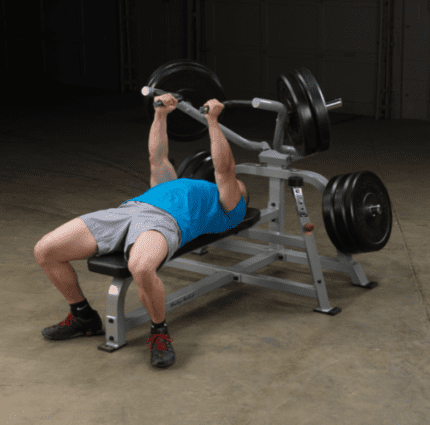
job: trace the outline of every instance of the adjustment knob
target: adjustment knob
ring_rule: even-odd
[[[289,187],[302,187],[303,185],[303,178],[299,176],[293,176],[288,179],[288,183]]]
[[[314,229],[314,224],[312,223],[307,223],[304,227],[304,228],[307,233],[311,233]]]

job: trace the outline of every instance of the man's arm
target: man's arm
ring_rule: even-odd
[[[177,175],[173,167],[168,158],[168,146],[167,123],[167,115],[175,109],[177,104],[177,100],[172,95],[168,94],[160,97],[156,97],[155,100],[162,100],[164,106],[155,109],[154,121],[151,127],[148,145],[151,175],[151,188],[165,182],[177,179]]]
[[[167,115],[171,112],[176,109],[178,101],[170,94],[166,94],[161,96],[155,97],[155,101],[161,100],[164,106],[155,108],[154,120],[151,128],[148,146],[149,150],[149,156],[151,164],[153,163],[157,164],[161,163],[164,159],[168,159],[168,147],[167,124]]]
[[[160,111],[156,111],[154,117],[153,123],[151,127],[148,146],[149,150],[149,156],[150,162],[159,163],[165,158],[168,158],[168,147],[167,124],[167,114]]]
[[[232,169],[235,170],[235,162],[229,143],[225,137],[221,129],[217,119],[208,119],[208,123],[209,131],[211,142],[211,154],[214,167],[217,172],[222,173],[228,171]]]
[[[207,116],[211,141],[211,153],[215,171],[215,181],[217,185],[219,193],[219,200],[225,211],[232,211],[240,201],[241,194],[235,171],[235,161],[229,144],[223,133],[217,120],[218,113],[223,106],[215,101],[210,101],[214,109],[213,116]]]

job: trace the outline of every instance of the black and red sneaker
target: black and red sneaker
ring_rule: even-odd
[[[87,320],[75,316],[70,312],[67,318],[58,324],[46,328],[42,330],[42,335],[46,338],[52,340],[65,340],[80,337],[88,337],[101,335],[105,335],[102,321],[97,311],[94,311],[93,317]]]
[[[169,367],[175,362],[176,358],[175,353],[171,344],[173,340],[167,333],[167,328],[165,327],[151,332],[152,334],[151,338],[147,340],[147,344],[151,350],[151,362],[152,366],[162,368]]]

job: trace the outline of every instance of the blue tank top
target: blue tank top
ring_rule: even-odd
[[[132,201],[147,203],[163,210],[170,214],[176,221],[182,233],[182,239],[181,246],[203,234],[221,233],[237,226],[242,222],[246,214],[246,204],[242,196],[240,201],[234,210],[227,212],[223,209],[219,201],[219,192],[216,184],[203,180],[181,178],[163,183],[151,188],[143,194],[127,201],[122,204]]]

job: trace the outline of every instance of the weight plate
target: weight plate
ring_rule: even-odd
[[[212,159],[210,156],[202,160],[201,164],[197,170],[191,178],[198,180],[205,180],[210,182],[215,183],[215,177],[214,173],[215,171]]]
[[[179,93],[183,95],[186,101],[190,102],[196,109],[204,105],[207,101],[215,98],[221,102],[225,101],[225,95],[221,84],[218,78],[212,71],[201,64],[193,61],[183,59],[181,60],[168,62],[157,69],[151,76],[147,85],[171,93]],[[168,115],[167,120],[167,133],[171,139],[182,142],[197,140],[205,136],[208,132],[207,124],[206,126],[188,115],[177,109]],[[149,96],[145,98],[145,109],[149,120],[152,121],[154,116],[153,98]]]
[[[151,77],[147,85],[151,87],[160,89],[169,92],[173,92],[182,94],[186,101],[190,101],[194,106],[202,102],[205,103],[200,93],[195,91],[191,82],[194,74],[202,73],[200,68],[200,72],[196,72],[197,67],[189,61],[170,61],[155,71]],[[192,141],[200,138],[207,134],[207,127],[180,111],[176,110],[167,116],[167,132],[170,138],[177,141]],[[154,116],[153,100],[152,96],[147,98],[147,114],[151,122]]]
[[[323,218],[326,230],[329,237],[335,247],[341,252],[347,252],[351,249],[349,244],[344,242],[344,239],[340,233],[339,233],[335,215],[335,195],[337,190],[339,186],[340,179],[344,176],[334,176],[328,183],[325,189],[323,196],[322,204]]]
[[[373,172],[366,171],[333,177],[328,183],[323,195],[323,217],[327,233],[335,247],[341,252],[348,254],[379,251],[385,247],[389,240],[392,228],[392,214],[390,198],[382,181]]]
[[[178,179],[180,178],[184,178],[184,173],[186,169],[192,160],[193,160],[194,156],[189,156],[181,163],[176,172],[177,174]]]
[[[178,167],[177,174],[178,178],[193,178],[194,173],[198,170],[203,160],[210,156],[210,153],[206,151],[195,152],[197,154],[187,157],[182,164]]]
[[[355,254],[361,252],[361,251],[356,243],[356,239],[353,234],[347,223],[346,217],[345,200],[345,196],[350,186],[351,180],[355,175],[354,173],[341,176],[334,194],[334,200],[333,204],[334,208],[334,215],[336,223],[336,228],[338,233],[342,239],[343,246],[347,247],[341,252],[351,254]]]
[[[390,198],[387,190],[380,178],[372,172],[368,171],[362,171],[364,172],[354,173],[345,196],[345,201],[346,223],[352,234],[356,244],[359,248],[361,252],[373,252],[378,251],[384,248],[390,239],[392,228],[392,211]]]
[[[288,76],[282,75],[278,78],[277,85],[278,99],[287,107],[288,113],[284,131],[286,136],[292,141],[294,147],[301,156],[305,156],[313,154],[317,152],[317,135],[314,120],[309,102],[306,94],[298,79],[293,73],[289,73]]]
[[[294,72],[296,76],[303,86],[308,97],[310,103],[315,125],[319,135],[318,141],[319,143],[318,152],[322,152],[327,150],[330,148],[331,138],[330,120],[324,96],[313,74],[307,68],[303,68]]]
[[[154,71],[151,75],[148,81],[148,85],[153,84],[153,82],[158,80],[159,79],[164,75],[173,71],[184,62],[176,60],[175,60],[170,61],[165,63]]]

